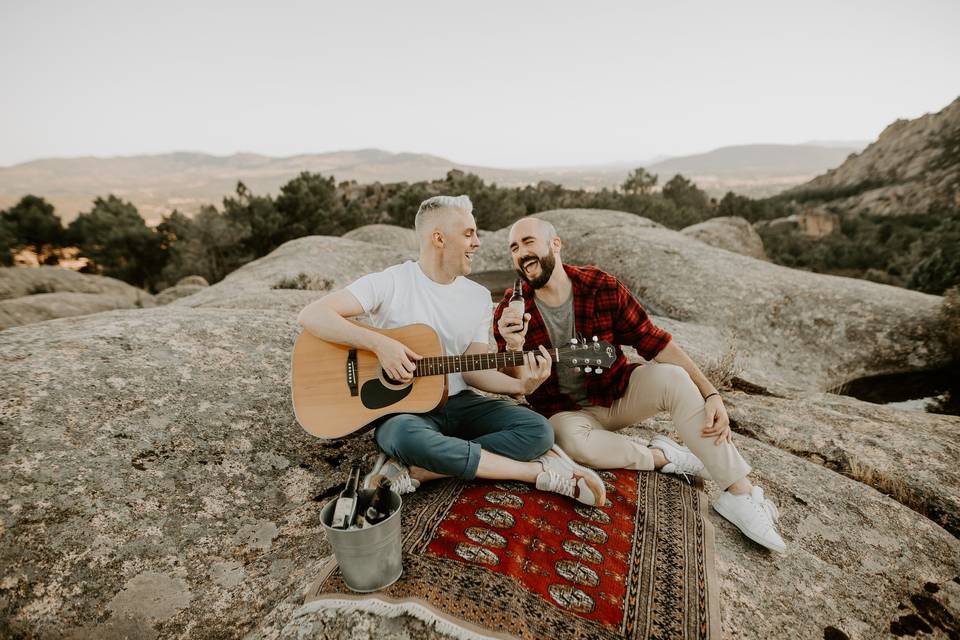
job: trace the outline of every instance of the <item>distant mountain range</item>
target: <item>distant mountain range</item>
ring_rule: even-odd
[[[432,180],[443,177],[451,168],[473,173],[501,186],[522,186],[548,180],[568,187],[594,190],[621,185],[630,170],[645,163],[623,163],[595,166],[504,169],[467,165],[429,154],[396,153],[375,149],[363,149],[277,158],[246,153],[223,156],[187,152],[107,158],[92,157],[41,159],[0,169],[0,208],[7,208],[26,194],[42,196],[54,204],[59,215],[67,222],[91,207],[93,198],[110,194],[132,201],[150,223],[176,208],[191,214],[205,204],[217,204],[234,191],[238,181],[242,181],[255,193],[277,193],[279,187],[304,170],[334,176],[338,181],[353,180],[362,183]],[[646,169],[660,176],[660,185],[678,172],[694,180],[714,196],[729,190],[752,196],[769,195],[804,182],[838,164],[861,148],[825,145],[748,145],[725,147],[703,154],[670,158],[646,164]]]

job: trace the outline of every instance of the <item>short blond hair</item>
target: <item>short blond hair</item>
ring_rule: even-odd
[[[421,235],[426,229],[427,223],[434,223],[442,214],[452,210],[461,211],[468,213],[472,213],[473,205],[468,195],[452,196],[442,195],[429,198],[421,203],[415,218],[415,228],[418,235]]]

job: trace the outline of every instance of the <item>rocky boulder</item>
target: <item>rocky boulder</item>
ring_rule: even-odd
[[[198,275],[189,275],[191,276],[186,276],[177,281],[176,286],[199,286],[204,287],[209,286],[209,282],[202,276]]]
[[[140,306],[153,306],[154,302],[150,294],[145,294],[139,305],[115,294],[60,292],[38,294],[0,301],[0,331],[12,327],[31,324],[57,318],[64,318],[90,314],[108,310],[134,308]]]
[[[415,230],[409,228],[386,224],[371,224],[354,229],[344,234],[343,238],[387,246],[397,249],[415,252],[419,252],[419,245]]]
[[[46,322],[42,332],[16,326],[0,336],[0,637],[87,637],[422,638],[444,637],[416,620],[318,612],[302,605],[303,594],[329,550],[318,520],[319,506],[336,492],[352,462],[367,459],[375,452],[370,435],[329,443],[310,437],[295,423],[289,398],[289,361],[301,306],[360,275],[413,257],[389,248],[342,238],[313,237],[297,239],[202,291],[160,308],[111,312]],[[581,223],[571,212],[551,212],[571,255],[616,273],[660,311],[662,324],[702,363],[725,350],[750,347],[743,376],[759,380],[770,365],[788,397],[727,392],[739,446],[755,469],[753,477],[780,506],[781,528],[789,549],[781,558],[761,550],[714,513],[723,628],[729,637],[781,637],[878,638],[915,629],[947,630],[960,624],[960,545],[945,514],[956,514],[957,476],[948,463],[956,457],[960,418],[912,415],[810,392],[803,375],[815,349],[802,343],[804,323],[791,315],[819,302],[843,332],[824,327],[816,347],[840,358],[848,369],[873,367],[881,340],[900,348],[893,334],[906,320],[878,297],[895,295],[879,285],[849,291],[845,280],[796,272],[714,248],[628,214],[593,213]],[[640,438],[672,431],[669,421],[659,418],[626,432]],[[916,323],[924,318],[927,295],[905,299]],[[856,468],[882,473],[905,486],[871,481]],[[857,311],[872,320],[872,332],[858,329]],[[854,359],[854,346],[836,345],[846,339],[858,342],[862,363]],[[917,350],[920,339],[906,332],[898,337]],[[730,333],[746,322],[749,341]],[[895,433],[897,429],[919,433],[923,443]],[[941,499],[934,502],[930,490],[939,476]],[[927,498],[927,511],[903,503]],[[293,289],[275,289],[279,280],[299,285]],[[842,309],[858,293],[860,307]]]
[[[198,275],[191,275],[180,279],[174,286],[166,288],[156,295],[156,304],[161,305],[168,304],[172,301],[192,295],[209,286],[209,284],[206,279]]]
[[[297,613],[303,593],[328,550],[317,519],[320,502],[333,494],[350,463],[374,452],[369,436],[326,444],[305,434],[294,421],[289,402],[289,353],[298,328],[287,310],[167,307],[48,322],[42,334],[23,327],[6,331],[0,345],[0,384],[5,391],[0,410],[0,501],[2,517],[2,616],[5,635],[84,636],[110,633],[140,637],[227,636],[294,637],[304,625],[324,625],[324,633],[355,637],[383,637],[380,625],[349,627],[363,617]],[[901,612],[896,608],[929,583],[942,584],[960,573],[960,546],[955,538],[928,519],[863,484],[769,445],[738,437],[769,494],[781,505],[783,531],[790,547],[786,557],[775,558],[751,544],[716,516],[724,627],[733,635],[764,639],[782,628],[837,627],[853,638],[876,638]],[[423,624],[401,620],[389,624],[399,638],[428,633]],[[669,430],[661,420],[649,428]]]
[[[255,627],[266,612],[309,582],[315,562],[328,552],[317,517],[319,503],[344,476],[350,460],[372,449],[369,437],[327,446],[304,432],[293,419],[289,396],[289,358],[297,326],[291,313],[261,309],[194,309],[170,305],[149,310],[113,312],[45,323],[43,333],[24,326],[5,331],[0,341],[0,540],[0,636],[149,637],[238,637]]]
[[[58,267],[43,266],[0,268],[0,330],[62,317],[71,317],[115,309],[146,308],[156,304],[153,296],[145,291],[114,278],[80,273]]]
[[[110,294],[122,299],[133,301],[147,299],[151,297],[148,293],[124,282],[113,278],[82,273],[54,266],[42,266],[38,267],[0,267],[0,301],[37,294],[67,292],[77,293]]]
[[[682,229],[681,233],[714,247],[737,253],[761,260],[767,260],[762,239],[750,223],[742,217],[717,217]]]
[[[268,255],[245,265],[219,282],[192,295],[175,301],[173,305],[192,307],[283,309],[289,312],[296,313],[310,302],[348,284],[360,276],[417,257],[416,252],[338,237],[324,236],[308,236],[287,242]]]
[[[713,247],[629,213],[586,210],[560,210],[537,214],[555,224],[563,241],[563,258],[568,264],[595,264],[621,279],[653,315],[731,333],[746,378],[762,386],[822,391],[863,375],[937,367],[949,360],[939,317],[941,297],[861,280],[802,272]],[[475,270],[509,268],[506,228],[486,239],[473,263]]]
[[[898,120],[888,126],[872,144],[859,154],[853,154],[840,166],[784,194],[825,201],[833,211],[856,214],[894,215],[916,213],[936,213],[958,209],[960,205],[960,97],[940,111],[911,120]]]
[[[789,398],[767,397],[734,392],[724,394],[728,409],[737,431],[803,458],[814,462],[875,488],[938,523],[955,536],[960,537],[960,469],[956,466],[960,457],[960,417],[904,411],[833,394],[806,394]]]

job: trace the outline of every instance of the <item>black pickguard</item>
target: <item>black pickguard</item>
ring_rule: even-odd
[[[362,405],[369,409],[378,409],[392,405],[406,397],[412,391],[412,384],[399,389],[392,389],[387,387],[378,379],[372,379],[364,382],[360,390],[360,397]]]

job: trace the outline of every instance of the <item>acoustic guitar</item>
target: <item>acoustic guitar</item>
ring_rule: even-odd
[[[383,372],[375,353],[321,340],[304,330],[298,336],[293,349],[291,378],[294,413],[299,424],[310,434],[324,439],[338,439],[364,430],[380,417],[400,413],[427,413],[442,405],[447,397],[446,374],[460,372],[522,366],[526,352],[514,351],[463,355],[445,355],[438,334],[430,327],[422,323],[391,329],[367,328],[395,339],[423,357],[417,364],[412,382],[404,384],[391,379]],[[616,360],[617,354],[613,346],[594,337],[593,341],[572,340],[570,344],[548,350],[555,365],[572,367],[585,373],[600,374]]]

